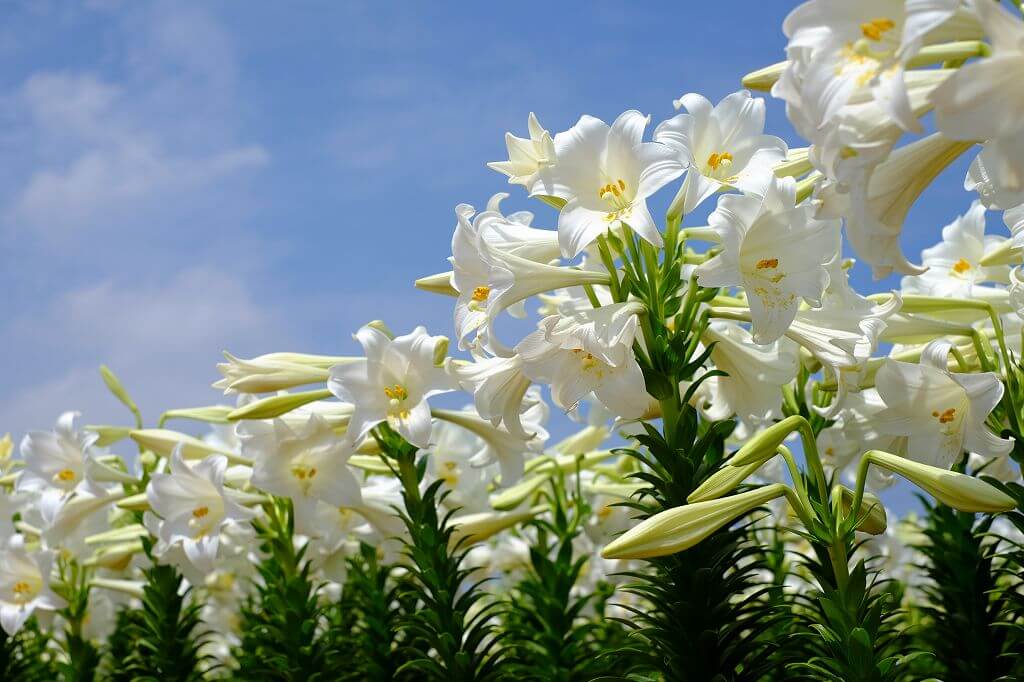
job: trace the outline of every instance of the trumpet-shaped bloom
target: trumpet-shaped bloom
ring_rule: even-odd
[[[293,428],[282,420],[242,422],[238,427],[238,434],[242,441],[242,453],[254,461],[251,484],[263,491],[293,499],[298,531],[308,534],[318,500],[334,506],[354,506],[361,502],[359,482],[348,467],[347,462],[353,451],[347,439],[338,436],[324,419],[314,414],[300,428]]]
[[[985,424],[986,419],[1002,397],[1003,385],[994,373],[963,374],[950,372],[947,367],[950,342],[934,341],[924,350],[919,365],[889,359],[876,374],[876,387],[887,408],[876,416],[877,428],[884,434],[907,437],[907,458],[948,470],[967,449],[987,459],[1006,454],[1012,447],[1012,442],[996,436]]]
[[[605,406],[620,417],[636,418],[641,416],[649,400],[642,372],[633,354],[632,346],[637,330],[637,313],[643,309],[634,303],[621,303],[581,312],[572,316],[549,316],[539,321],[538,330],[525,337],[515,349],[524,361],[524,373],[533,380],[550,384],[554,403],[565,410],[571,410],[592,391]]]
[[[661,144],[641,141],[649,118],[633,110],[621,114],[611,126],[596,118],[584,115],[569,131],[559,135],[555,143],[557,162],[542,171],[530,194],[559,197],[567,202],[560,211],[558,223],[559,240],[563,256],[573,258],[603,233],[625,223],[644,239],[657,246],[662,246],[662,238],[647,207],[646,199],[685,170],[675,151]]]
[[[327,386],[338,399],[355,405],[348,427],[349,441],[356,444],[377,424],[385,422],[412,444],[425,449],[431,442],[431,418],[427,398],[452,390],[454,386],[442,367],[438,366],[437,350],[447,341],[443,337],[430,336],[421,325],[409,334],[392,339],[378,329],[367,326],[360,329],[354,337],[363,347],[366,356],[364,360],[332,368]]]
[[[524,405],[524,397],[532,382],[523,372],[523,360],[519,355],[511,357],[479,358],[469,363],[449,359],[446,363],[446,369],[464,391],[472,395],[477,412],[482,417],[491,421],[494,426],[504,425],[509,432],[524,439],[529,438],[522,425],[521,415]]]
[[[97,439],[98,435],[79,430],[75,425],[80,413],[67,411],[59,417],[54,432],[31,432],[23,438],[20,448],[25,465],[18,478],[16,490],[55,494],[60,496],[69,494],[85,486],[87,482],[87,456]]]
[[[789,40],[787,47],[788,65],[772,93],[787,101],[787,114],[801,134],[818,143],[820,132],[828,128],[846,105],[872,101],[882,109],[887,117],[909,132],[920,130],[905,82],[905,64],[925,43],[943,39],[976,37],[978,27],[960,9],[959,0],[867,0],[851,3],[844,0],[811,0],[794,9],[786,18],[783,29]]]
[[[814,207],[808,203],[797,205],[795,201],[795,182],[789,178],[771,180],[763,198],[745,195],[728,195],[721,197],[717,208],[709,217],[709,223],[721,239],[722,251],[696,269],[699,283],[704,286],[728,287],[742,285],[747,294],[752,316],[754,343],[767,344],[780,338],[793,322],[802,299],[817,306],[829,281],[826,265],[836,257],[839,244],[839,222],[817,220],[813,215]]]
[[[933,94],[939,130],[951,138],[962,140],[1014,139],[1024,133],[1024,121],[1020,115],[1024,108],[1024,90],[1019,86],[1024,76],[1024,22],[1012,15],[997,2],[975,2],[974,7],[993,49],[992,55],[961,67],[956,74]],[[1024,165],[1017,159],[1017,171],[1024,171]]]
[[[59,610],[67,605],[65,600],[53,592],[49,585],[54,555],[52,551],[37,551],[31,554],[21,547],[11,547],[0,550],[0,624],[7,635],[12,636],[17,632],[36,609],[51,611]]]
[[[778,342],[763,346],[754,345],[749,332],[733,322],[714,321],[701,338],[704,343],[716,343],[710,356],[714,366],[729,375],[712,377],[703,383],[707,400],[703,407],[704,414],[711,420],[729,419],[734,414],[742,421],[757,422],[780,416],[781,387],[796,378],[798,360],[796,355],[781,349]]]
[[[559,250],[557,232],[528,227],[533,215],[523,212],[506,217],[498,211],[500,202],[507,195],[499,194],[491,198],[487,210],[475,216],[472,206],[461,204],[456,209],[457,223],[452,242],[452,266],[451,284],[458,293],[455,309],[455,326],[460,348],[467,349],[466,337],[484,325],[488,318],[488,308],[514,284],[514,277],[508,277],[508,267],[499,254],[507,253],[529,261],[543,263],[558,258]],[[510,308],[512,315],[523,316],[525,310]]]
[[[715,106],[701,95],[694,93],[684,95],[679,101],[687,111],[659,124],[654,133],[654,141],[662,143],[674,150],[680,163],[687,167],[687,174],[680,192],[669,213],[680,211],[687,215],[707,198],[722,188],[735,187],[746,193],[759,193],[763,190],[774,165],[782,161],[787,153],[787,144],[780,138],[763,134],[765,119],[765,104],[763,99],[751,97],[749,91],[743,90],[729,95]]]
[[[155,526],[156,536],[167,547],[180,547],[190,563],[203,573],[211,573],[220,548],[221,532],[226,526],[245,523],[254,517],[254,513],[234,501],[225,491],[224,478],[228,459],[219,455],[210,456],[191,467],[183,460],[180,448],[176,448],[170,459],[170,473],[154,473],[146,489],[146,497],[153,512],[158,518],[149,517],[151,524]]]
[[[985,207],[976,200],[967,213],[959,217],[942,229],[942,242],[923,251],[922,260],[928,271],[918,276],[902,278],[903,292],[949,298],[986,298],[982,282],[1006,282],[1009,269],[1005,266],[982,266],[982,261],[986,254],[1002,244],[1004,239],[994,235],[985,236]]]
[[[858,181],[851,185],[845,212],[848,216],[846,233],[857,254],[872,266],[876,279],[886,276],[894,270],[907,275],[922,274],[924,269],[909,262],[902,250],[899,240],[908,212],[921,193],[937,175],[969,148],[970,144],[951,140],[938,133],[899,148],[870,172],[866,172]]]
[[[528,127],[529,139],[520,138],[506,132],[505,139],[509,157],[507,161],[487,163],[488,167],[509,177],[508,183],[521,185],[529,189],[533,186],[540,171],[554,163],[556,156],[555,144],[550,133],[541,126],[535,114],[531,112],[528,119]]]

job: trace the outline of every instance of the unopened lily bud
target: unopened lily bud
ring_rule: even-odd
[[[85,538],[85,545],[98,545],[110,543],[119,543],[147,536],[149,535],[149,531],[141,524],[130,524],[125,526],[92,535]]]
[[[271,419],[290,412],[309,403],[330,398],[332,394],[327,388],[311,391],[291,393],[272,396],[255,401],[232,410],[227,415],[227,420],[232,421],[247,419]]]
[[[144,492],[124,498],[116,503],[116,507],[129,511],[150,511],[150,505],[147,497]]]
[[[743,467],[755,461],[763,463],[775,455],[777,449],[792,433],[798,429],[805,420],[801,416],[795,415],[784,419],[766,428],[748,440],[732,457],[727,460],[728,464],[735,467]]]
[[[150,450],[160,456],[168,458],[177,446],[181,446],[182,458],[187,459],[201,459],[212,454],[224,455],[231,464],[252,464],[249,460],[223,448],[219,448],[197,438],[167,429],[142,429],[130,431],[130,437],[141,447]]]
[[[664,511],[647,519],[612,542],[603,549],[602,557],[612,559],[639,559],[670,555],[696,545],[714,532],[737,518],[770,501],[787,494],[789,488],[782,484],[774,484],[724,498],[691,504]]]
[[[780,78],[788,65],[788,61],[783,61],[749,73],[742,78],[742,86],[751,90],[768,92]]]
[[[552,449],[559,453],[572,454],[596,450],[609,436],[610,432],[607,426],[603,425],[590,425],[571,435],[554,445]],[[527,462],[527,471],[531,470],[530,462]]]
[[[543,486],[549,478],[545,476],[530,476],[490,497],[490,502],[492,507],[497,510],[510,510],[516,508]]]
[[[174,419],[184,419],[203,422],[221,424],[225,424],[229,421],[228,416],[235,408],[224,405],[215,405],[202,407],[173,409],[165,412],[160,416],[159,425],[161,426],[169,420]]]
[[[415,281],[415,287],[421,290],[453,297],[458,297],[459,293],[452,284],[452,271],[448,271],[420,278]]]
[[[764,465],[771,457],[761,459],[755,459],[742,466],[734,466],[727,464],[721,468],[706,480],[686,498],[690,504],[719,498],[729,493]]]
[[[6,433],[0,440],[0,472],[6,471],[11,460],[13,449],[13,444],[10,433]]]
[[[128,427],[124,427],[103,425],[86,425],[84,430],[97,434],[99,437],[95,444],[100,447],[105,447],[118,442],[128,437],[132,429]]]
[[[902,476],[932,495],[939,501],[960,511],[990,513],[1009,511],[1015,507],[1015,500],[990,484],[971,476],[916,462],[887,452],[875,450],[867,453],[864,457],[872,463]]]
[[[329,374],[329,368],[274,359],[262,356],[248,360],[238,358],[225,351],[224,355],[228,362],[218,364],[217,368],[224,378],[214,383],[213,387],[222,389],[226,393],[238,392],[243,393],[266,393],[310,384],[327,382]]]
[[[378,330],[390,339],[394,339],[395,335],[385,323],[381,320],[374,320],[363,326]]]
[[[143,543],[139,540],[135,540],[102,547],[99,549],[84,563],[88,566],[100,567],[112,570],[124,570],[135,556],[143,551]]]
[[[858,517],[862,518],[855,529],[873,535],[879,535],[885,532],[887,525],[887,514],[884,506],[877,496],[869,492],[864,492]],[[842,495],[843,512],[850,513],[854,496],[852,491],[843,486]]]
[[[90,585],[94,587],[116,591],[140,599],[144,598],[144,583],[140,581],[123,580],[100,578],[95,578],[90,581]]]
[[[452,518],[449,523],[454,526],[451,541],[453,545],[461,542],[463,546],[480,542],[504,530],[532,519],[539,514],[547,510],[547,506],[541,505],[523,511],[515,512],[484,512]]]
[[[100,371],[103,381],[112,394],[134,414],[139,415],[139,410],[136,404],[129,395],[117,376],[105,365],[100,365]]]
[[[449,338],[442,336],[435,337],[437,340],[434,347],[433,360],[435,367],[443,367],[448,354],[449,342]]]

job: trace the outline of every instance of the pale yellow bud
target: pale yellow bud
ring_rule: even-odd
[[[887,452],[875,450],[865,454],[864,458],[871,463],[889,470],[902,476],[932,495],[940,502],[956,509],[967,512],[995,513],[1012,510],[1015,506],[1015,500],[988,483],[971,476],[916,462]]]

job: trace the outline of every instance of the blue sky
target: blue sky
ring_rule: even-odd
[[[492,193],[511,189],[484,162],[504,158],[504,131],[524,132],[530,110],[552,131],[566,129],[584,112],[609,120],[630,107],[653,115],[654,123],[673,114],[671,99],[693,90],[715,100],[737,89],[743,73],[783,58],[782,18],[796,3],[725,0],[716,3],[598,2],[437,3],[308,1],[299,3],[93,1],[84,3],[44,2],[7,3],[0,38],[0,274],[4,390],[0,399],[0,432],[49,427],[62,410],[79,409],[91,424],[123,420],[121,408],[106,394],[95,368],[105,361],[122,377],[150,420],[165,409],[217,402],[215,365],[223,348],[244,356],[277,350],[342,353],[355,350],[349,334],[362,323],[380,317],[399,333],[421,323],[437,334],[451,334],[451,301],[412,290],[412,279],[446,268],[456,203],[483,205]],[[966,158],[938,181],[912,213],[903,244],[911,255],[938,239],[939,228],[968,207],[971,197],[961,190]],[[778,102],[770,102],[768,130],[798,144]],[[854,283],[866,293],[899,285],[873,282],[865,266],[857,265]],[[554,215],[534,206],[540,227],[554,226]],[[507,208],[531,207],[514,190]]]

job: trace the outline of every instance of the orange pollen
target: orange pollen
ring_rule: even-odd
[[[710,155],[706,164],[713,170],[718,170],[719,166],[723,164],[723,162],[727,162],[731,165],[733,158],[730,152],[715,152]]]
[[[208,515],[209,511],[208,506],[200,506],[202,507],[195,508],[192,512],[193,517],[198,519],[203,518]]]
[[[70,469],[63,469],[56,474],[57,478],[62,481],[71,481],[75,479],[76,475],[74,471]]]
[[[405,401],[408,397],[407,391],[403,386],[396,384],[392,387],[384,387],[383,391],[388,398],[392,400]]]
[[[599,189],[598,194],[600,198],[605,199],[613,197],[616,198],[620,197],[626,188],[626,183],[621,179],[619,179],[615,182],[606,184]]]
[[[941,424],[945,424],[954,420],[956,416],[956,408],[948,408],[942,412],[934,411],[932,412],[932,416],[936,418]]]
[[[972,269],[972,265],[965,259],[961,258],[953,265],[952,269],[955,273],[962,274]]]
[[[489,296],[490,292],[490,287],[486,286],[479,286],[474,289],[472,300],[479,302],[483,302],[487,300]]]
[[[762,259],[757,262],[756,267],[758,270],[778,268],[779,260],[776,258],[772,258],[770,259]]]
[[[881,40],[883,34],[895,27],[895,22],[887,18],[877,18],[868,22],[862,23],[860,27],[865,38],[875,41]]]
[[[31,592],[31,588],[30,584],[24,581],[19,581],[14,585],[13,590],[14,595],[23,595]]]

